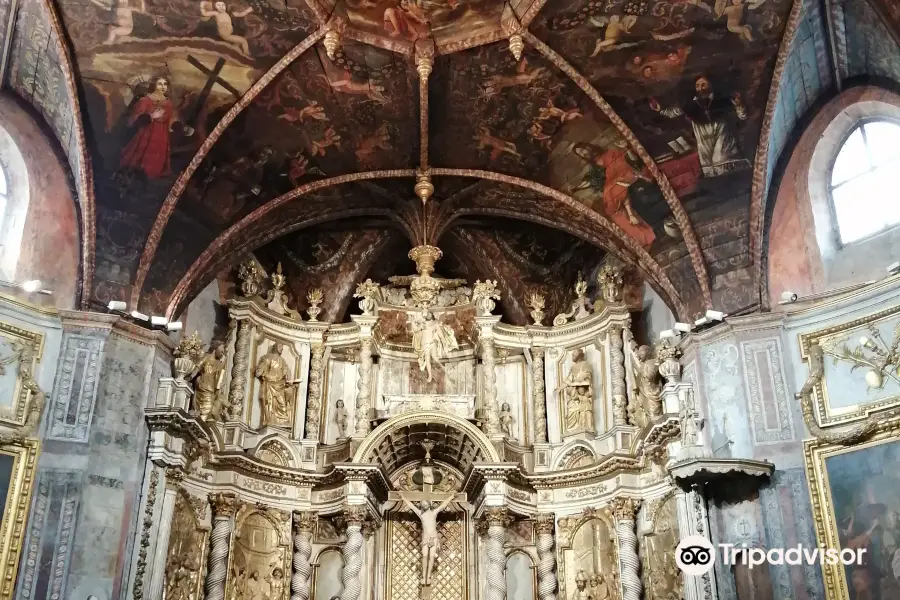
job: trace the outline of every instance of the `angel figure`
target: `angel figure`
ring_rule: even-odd
[[[603,39],[598,39],[591,57],[595,57],[601,52],[615,49],[619,44],[619,40],[623,33],[630,33],[632,28],[637,21],[637,15],[628,15],[622,16],[615,14],[608,17],[604,16],[590,18],[590,22],[594,25],[601,28],[605,27]]]
[[[746,3],[742,0],[731,0],[731,4],[727,5],[729,0],[716,0],[715,5],[715,14],[717,18],[726,17],[726,27],[728,31],[736,34],[747,41],[753,41],[752,31],[749,25],[743,24],[745,9],[755,10],[764,4],[766,0],[756,0]]]
[[[107,39],[103,44],[111,44],[124,41],[131,41],[134,27],[134,13],[141,13],[148,14],[146,10],[146,5],[144,0],[117,0],[114,5],[115,23],[110,25]],[[93,4],[107,11],[112,10],[113,6],[100,0],[90,0]],[[133,1],[135,5],[131,5]]]
[[[336,401],[334,420],[338,429],[338,439],[342,439],[346,437],[348,420],[348,417],[344,402],[341,398]]]
[[[413,346],[417,356],[420,371],[427,373],[427,382],[433,381],[432,363],[445,357],[448,352],[458,349],[458,344],[452,329],[436,320],[431,310],[425,309],[418,318],[413,319]]]
[[[211,18],[215,20],[218,35],[225,42],[236,46],[245,56],[249,56],[249,46],[246,38],[235,34],[234,31],[233,18],[242,18],[247,16],[253,11],[252,7],[229,14],[225,2],[221,0],[216,1],[211,10],[209,1],[205,0],[200,2],[200,12],[205,21]]]

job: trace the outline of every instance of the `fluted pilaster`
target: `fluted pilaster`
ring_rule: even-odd
[[[511,520],[508,511],[505,507],[490,507],[485,509],[482,518],[486,526],[487,536],[485,549],[488,562],[485,575],[486,581],[486,600],[506,600],[507,591],[505,571],[506,567],[506,556],[504,548],[506,537],[506,530]]]
[[[372,368],[373,364],[372,355],[372,337],[367,336],[360,338],[360,357],[358,369],[357,394],[355,416],[355,429],[358,437],[365,437],[371,431],[370,410]]]
[[[312,344],[311,351],[305,431],[305,440],[319,440],[319,425],[321,416],[322,379],[323,375],[325,346],[320,343]]]
[[[210,536],[210,545],[207,575],[205,585],[205,600],[224,600],[230,537],[233,529],[233,518],[238,506],[237,498],[234,494],[226,493],[219,493],[210,497],[213,524]]]
[[[544,367],[544,358],[545,352],[544,348],[532,348],[531,352],[532,358],[532,362],[531,366],[533,411],[535,422],[535,442],[540,443],[548,443],[547,418],[545,388],[544,378],[545,374]]]
[[[614,425],[627,425],[627,401],[623,331],[622,327],[614,326],[608,329],[611,363],[611,384],[613,403],[613,413]]]
[[[538,600],[557,600],[557,594],[556,556],[554,546],[554,514],[538,514],[535,519],[536,548],[538,556],[537,574],[538,578]]]
[[[293,555],[292,559],[293,573],[291,579],[291,600],[308,600],[310,596],[310,579],[312,571],[310,560],[312,548],[311,541],[317,518],[316,513],[308,512],[294,512],[293,517]]]
[[[363,564],[363,557],[362,552],[365,542],[363,530],[366,519],[366,509],[362,506],[350,506],[345,508],[343,516],[346,524],[346,541],[342,550],[344,565],[342,574],[343,590],[340,596],[341,600],[359,600],[362,591],[361,574]]]
[[[639,571],[640,565],[636,532],[636,515],[640,505],[640,500],[624,497],[617,497],[612,500],[611,506],[615,521],[615,525],[619,546],[620,575],[623,591],[623,600],[640,600],[642,593],[642,584]]]
[[[482,352],[483,370],[484,416],[485,414],[484,432],[489,435],[499,433],[499,419],[497,407],[496,368],[496,355],[493,337],[488,335],[482,337],[481,344]]]
[[[240,419],[243,408],[246,392],[247,374],[249,359],[249,353],[252,324],[246,320],[240,320],[238,327],[235,342],[235,349],[231,374],[232,378],[229,389],[229,398],[227,419],[232,420]]]

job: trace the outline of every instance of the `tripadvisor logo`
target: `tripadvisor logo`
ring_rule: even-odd
[[[688,536],[680,541],[675,550],[676,554],[675,558],[676,564],[685,574],[696,576],[702,575],[708,572],[713,566],[715,562],[715,550],[713,544],[706,538],[702,536]]]

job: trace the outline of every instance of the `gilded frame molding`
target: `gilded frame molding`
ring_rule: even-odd
[[[819,425],[824,428],[842,426],[865,419],[872,414],[900,407],[900,392],[886,399],[869,402],[860,402],[835,410],[831,408],[824,371],[823,376],[812,388],[812,402]],[[898,305],[854,320],[815,331],[798,335],[801,360],[809,366],[810,356],[810,346],[820,345],[827,340],[867,325],[877,325],[881,322],[900,315],[900,305]]]
[[[895,418],[881,424],[876,432],[864,443],[848,446],[817,440],[805,440],[804,445],[804,460],[808,480],[817,544],[829,548],[841,548],[839,539],[838,528],[826,466],[826,459],[839,455],[853,452],[892,442],[900,441],[900,418]],[[821,564],[825,590],[825,600],[850,600],[845,569],[841,564],[835,565]]]
[[[7,367],[14,365],[17,371],[16,382],[11,403],[11,410],[0,410],[0,423],[17,427],[24,426],[29,407],[33,394],[24,384],[26,377],[31,377],[35,373],[43,352],[44,340],[43,334],[18,327],[4,322],[0,322],[0,337],[4,338],[9,344],[21,344],[22,350],[0,358],[0,363]]]
[[[17,573],[26,530],[26,525],[34,483],[40,442],[35,439],[27,439],[19,443],[0,446],[0,453],[13,456],[14,460],[2,523],[0,527],[0,600],[11,600],[14,594]]]

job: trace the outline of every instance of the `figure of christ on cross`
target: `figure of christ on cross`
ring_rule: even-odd
[[[440,549],[440,541],[437,523],[437,515],[445,509],[452,501],[465,502],[465,494],[457,493],[437,493],[432,491],[432,485],[425,483],[421,492],[393,492],[389,495],[391,500],[399,499],[416,514],[422,525],[422,539],[420,544],[422,573],[420,582],[423,589],[422,598],[430,596],[428,589],[431,585],[437,555]]]

